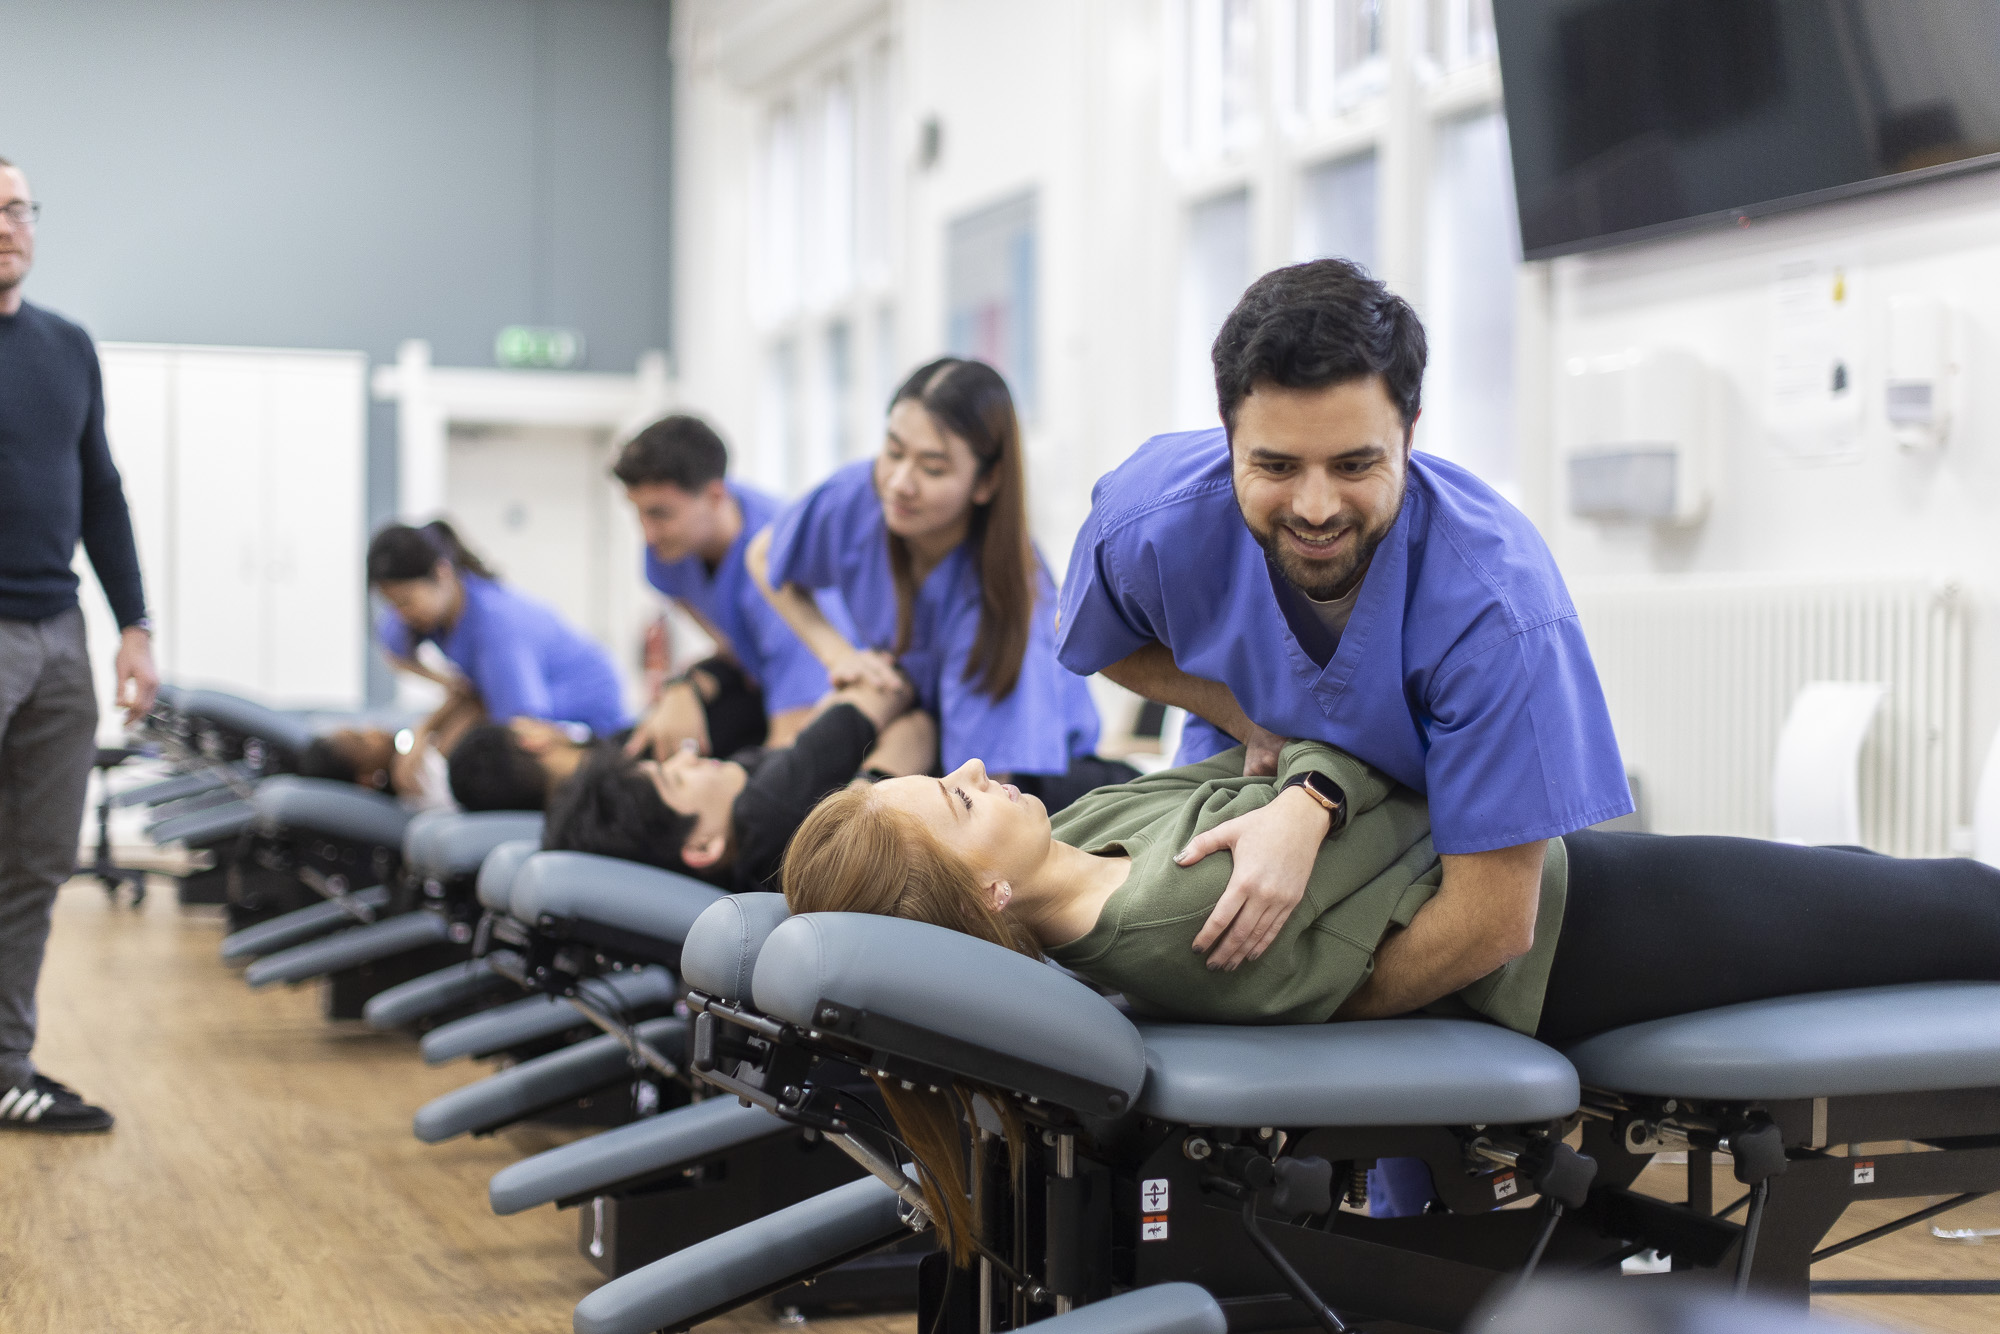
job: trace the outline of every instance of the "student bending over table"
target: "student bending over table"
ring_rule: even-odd
[[[2000,871],[1967,859],[1903,860],[1854,849],[1805,847],[1738,838],[1579,831],[1551,841],[1533,903],[1491,903],[1454,895],[1432,843],[1425,800],[1354,758],[1320,743],[1293,741],[1282,749],[1276,776],[1244,776],[1242,749],[1090,794],[1051,819],[1037,800],[989,777],[976,759],[941,779],[917,776],[832,795],[805,820],[785,858],[783,887],[793,912],[861,911],[932,922],[1031,954],[1044,953],[1157,1017],[1235,1023],[1299,1023],[1392,1016],[1417,1011],[1487,1018],[1556,1045],[1646,1020],[1775,996],[1924,981],[2000,979]],[[1328,835],[1312,851],[1305,898],[1261,958],[1227,969],[1212,969],[1192,941],[1246,869],[1227,855],[1233,822],[1269,806]]]
[[[599,744],[576,775],[553,793],[543,846],[550,849],[580,851],[656,865],[737,891],[772,888],[788,840],[817,802],[846,784],[929,772],[936,764],[937,732],[930,716],[914,708],[910,687],[890,691],[864,681],[833,694],[789,747],[748,748],[723,761],[702,755],[689,743],[665,762],[634,757],[617,745]]]

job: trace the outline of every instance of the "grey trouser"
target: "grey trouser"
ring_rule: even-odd
[[[30,1055],[36,1032],[35,994],[57,890],[75,871],[88,783],[95,755],[97,707],[80,608],[35,623],[0,619],[0,1090],[19,1086],[35,1074]]]

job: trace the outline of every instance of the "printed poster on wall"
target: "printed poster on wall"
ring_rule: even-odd
[[[1805,257],[1780,263],[1774,280],[1766,418],[1775,446],[1785,455],[1807,462],[1833,462],[1857,457],[1861,446],[1863,341],[1856,266],[1837,257]]]

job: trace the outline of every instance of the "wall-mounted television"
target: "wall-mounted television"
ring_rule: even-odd
[[[1531,260],[1598,248],[2000,164],[2000,0],[1493,0],[1524,252]]]

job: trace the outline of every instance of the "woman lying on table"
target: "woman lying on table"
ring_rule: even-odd
[[[1233,1023],[1306,1023],[1417,1012],[1484,1017],[1559,1046],[1636,1022],[1773,996],[1932,980],[2000,980],[2000,870],[1965,859],[1903,860],[1854,849],[1802,847],[1740,838],[1579,831],[1549,843],[1536,905],[1523,905],[1527,933],[1484,931],[1481,907],[1444,897],[1424,799],[1350,756],[1317,743],[1293,741],[1272,777],[1244,777],[1240,750],[1088,794],[1051,820],[1037,800],[989,777],[976,759],[943,778],[910,777],[831,795],[803,822],[784,859],[783,886],[793,912],[860,911],[931,922],[1062,963],[1157,1017]],[[1231,910],[1233,819],[1276,816],[1325,834],[1314,846],[1306,894],[1261,956],[1229,969],[1213,969],[1195,942],[1219,936]]]

